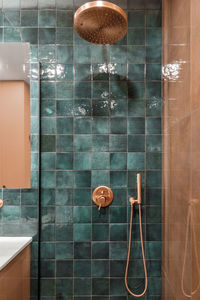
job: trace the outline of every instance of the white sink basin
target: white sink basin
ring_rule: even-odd
[[[32,239],[32,237],[0,237],[0,271],[11,261],[28,245],[31,243]]]

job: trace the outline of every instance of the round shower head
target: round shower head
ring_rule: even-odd
[[[76,12],[74,16],[74,25],[75,29],[80,36],[87,41],[92,43],[99,44],[111,44],[119,40],[126,34],[128,27],[128,21],[127,16],[123,10],[118,6],[112,3],[104,1],[92,1],[94,2],[89,2],[81,6]]]

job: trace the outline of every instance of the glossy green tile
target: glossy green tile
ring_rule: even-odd
[[[146,59],[147,63],[161,63],[161,56],[162,50],[161,46],[157,45],[155,46],[147,46],[146,49]]]
[[[95,295],[105,295],[109,294],[109,279],[107,278],[93,278],[92,281],[92,294]]]
[[[127,67],[126,63],[116,63],[112,64],[112,65],[110,69],[110,80],[113,81],[127,80]]]
[[[131,27],[144,27],[145,22],[145,18],[144,11],[137,11],[139,12],[132,11],[128,11],[128,21],[129,19],[128,26]]]
[[[44,259],[51,259],[55,258],[55,247],[54,243],[46,243],[42,242],[41,245],[41,258]]]
[[[109,119],[107,118],[99,117],[95,117],[93,118],[92,127],[92,132],[96,134],[104,134],[109,133]]]
[[[87,117],[75,117],[74,120],[74,126],[75,134],[90,134],[91,132],[91,127],[92,121],[91,123],[91,118]]]
[[[110,181],[111,187],[126,187],[127,185],[127,179],[126,172],[124,171],[111,171],[110,174]]]
[[[44,116],[55,116],[56,112],[56,102],[53,100],[43,100],[41,103],[41,115]]]
[[[139,0],[131,1],[133,0],[128,0],[127,3],[128,10],[129,9],[144,9],[145,6],[144,1],[145,0]]]
[[[92,208],[92,223],[108,223],[109,217],[109,210],[105,208],[101,208],[100,212],[99,210],[98,212],[98,207],[96,206]]]
[[[41,152],[41,169],[44,170],[54,170],[55,168],[55,153],[47,153],[43,152],[42,154]]]
[[[39,9],[51,9],[55,8],[55,1],[57,0],[48,0],[50,1],[46,0],[38,0],[38,5]]]
[[[57,103],[57,116],[72,116],[73,114],[73,100],[58,100]]]
[[[143,99],[144,97],[144,82],[139,82],[132,81],[128,82],[128,97],[134,99]]]
[[[110,48],[110,62],[116,63],[114,62],[121,63],[126,63],[127,59],[127,50],[126,46],[121,46],[111,45]]]
[[[46,62],[50,63],[55,62],[55,46],[53,45],[40,45],[39,48],[38,53],[38,57],[41,62]]]
[[[41,128],[42,134],[55,134],[56,132],[56,118],[50,117],[52,118],[44,117],[46,118],[41,118]]]
[[[72,218],[73,220],[72,216],[73,214],[72,207],[68,206],[57,206],[56,209],[56,222],[59,223],[72,223]]]
[[[149,27],[160,27],[161,25],[162,19],[160,11],[149,11],[149,13],[147,13],[146,18],[146,25]]]
[[[143,46],[128,46],[128,62],[131,63],[144,63],[145,61],[145,47]]]
[[[55,238],[54,237],[55,231],[54,224],[44,224],[42,225],[41,234],[41,241],[54,241]]]
[[[4,24],[0,25],[3,26],[1,25],[8,26],[20,26],[20,11],[16,10],[6,10],[4,13]],[[10,22],[12,19],[12,23]]]
[[[146,87],[146,97],[149,98],[154,98],[154,99],[156,98],[160,99],[161,97],[161,86],[160,82],[147,82]]]
[[[91,135],[87,135],[83,134],[85,135],[75,135],[74,138],[74,151],[79,152],[87,152],[91,150]]]
[[[95,259],[108,259],[109,257],[109,243],[107,242],[92,242],[92,258]]]
[[[41,174],[41,187],[46,188],[50,188],[55,187],[55,172],[53,171],[42,171]]]
[[[108,81],[109,79],[109,74],[108,67],[104,64],[98,63],[100,64],[92,64],[92,76],[93,80],[97,80],[99,81],[103,80],[104,81]]]
[[[25,26],[32,27],[38,26],[38,12],[35,10],[22,10],[21,13],[21,26]]]
[[[162,184],[162,172],[160,171],[147,171],[147,176],[146,183],[147,187],[158,187],[160,188]]]
[[[55,209],[54,207],[50,207],[46,206],[47,207],[42,207],[41,212],[42,218],[42,222],[45,223],[54,223],[55,221]]]
[[[142,64],[129,64],[128,69],[128,79],[134,81],[143,81],[144,79],[144,66],[146,65]]]
[[[149,134],[161,134],[161,119],[159,118],[147,118],[146,121],[146,133]]]
[[[110,121],[110,133],[113,134],[122,134],[127,132],[127,122],[126,118],[122,118],[118,117],[119,118],[111,118]]]
[[[91,243],[89,242],[74,242],[74,258],[77,259],[87,259],[91,258]]]
[[[91,114],[91,101],[88,99],[84,100],[86,99],[80,99],[82,100],[78,100],[74,101],[74,108],[73,112],[75,116],[90,116]]]
[[[41,277],[53,278],[55,275],[55,261],[53,260],[42,260],[41,263]]]
[[[55,42],[55,29],[53,28],[40,28],[39,31],[39,44],[54,44]]]
[[[134,152],[136,153],[128,153],[128,167],[129,171],[131,169],[140,170],[144,169],[145,163],[145,157],[144,153],[138,153]]]
[[[146,148],[147,152],[161,152],[162,150],[162,140],[161,135],[147,135],[146,138]]]
[[[146,192],[146,204],[149,205],[161,205],[162,195],[162,191],[163,190],[155,188],[157,189],[147,189]]]
[[[55,194],[56,199],[55,201],[56,205],[72,205],[73,197],[73,193],[72,189],[56,189]]]
[[[91,98],[91,82],[83,81],[75,81],[74,91],[75,97],[76,99],[83,98],[83,99],[86,98]]]
[[[126,259],[127,251],[127,243],[125,242],[110,242],[110,259]]]
[[[56,58],[58,63],[72,63],[73,61],[73,47],[71,46],[57,46],[56,49]]]
[[[72,133],[73,129],[73,119],[71,118],[57,118],[57,134],[68,134]]]
[[[27,42],[33,44],[38,44],[38,32],[37,28],[22,28],[21,30],[21,34],[24,42]]]
[[[106,187],[109,183],[109,171],[96,170],[92,170],[92,186],[95,187],[105,185]]]
[[[62,260],[57,260],[56,263],[56,277],[73,277],[73,262],[72,260],[68,261]]]
[[[4,42],[20,42],[21,40],[19,35],[17,34],[15,29],[11,28],[4,28]]]
[[[161,0],[148,0],[146,4],[146,8],[149,9],[161,9],[162,0],[161,2]]]
[[[107,135],[93,135],[92,138],[92,151],[96,152],[99,151],[103,152],[108,151],[109,147],[109,136]]]
[[[93,224],[92,231],[92,240],[95,241],[105,241],[109,240],[109,228],[108,224]]]
[[[72,259],[73,257],[73,243],[71,242],[56,242],[56,259]]]
[[[56,178],[56,187],[58,188],[67,187],[71,187],[73,184],[73,172],[71,171],[57,171]]]
[[[69,0],[65,2],[62,1],[64,0],[56,0],[56,6],[59,10],[59,8],[62,9],[67,9],[72,10],[73,8],[73,1],[71,0]]]
[[[149,223],[161,223],[162,221],[161,211],[161,207],[159,206],[147,206],[146,209],[146,222]]]
[[[108,62],[110,55],[110,46],[108,45],[105,46],[105,48],[101,45],[93,45],[91,46],[92,62],[95,63],[105,63],[106,59]]]
[[[111,81],[110,84],[110,98],[113,99],[117,99],[121,98],[122,99],[126,98],[127,88],[127,82],[125,81]]]
[[[80,47],[75,47],[74,52],[74,59],[76,63],[90,63],[91,61],[91,47],[89,46],[83,45]]]
[[[124,295],[124,296],[126,295],[126,291],[125,286],[123,282],[123,278],[111,278],[110,283],[110,293],[113,295]],[[138,282],[137,285],[138,287]]]
[[[90,277],[91,275],[91,261],[89,260],[74,260],[74,277]]]
[[[110,142],[109,149],[112,152],[126,152],[127,150],[127,136],[125,135],[111,135],[110,137],[109,144]]]
[[[92,260],[92,277],[108,277],[109,275],[109,265],[108,260]]]
[[[115,170],[125,170],[127,167],[127,154],[125,153],[111,153],[110,156],[110,169]]]
[[[91,221],[91,207],[87,206],[83,207],[79,206],[75,206],[73,209],[74,223],[90,223]]]
[[[58,80],[62,80],[69,81],[73,80],[73,65],[71,64],[57,64],[56,67],[56,79]]]
[[[20,190],[18,189],[4,189],[3,191],[3,195],[4,199],[10,200],[7,203],[6,201],[6,205],[19,205],[20,203]],[[25,203],[25,205],[30,205],[27,203]],[[2,193],[1,194],[2,196]]]
[[[56,241],[72,241],[73,239],[73,225],[67,224],[56,224]]]
[[[72,44],[73,42],[73,32],[72,28],[57,28],[56,31],[56,43],[59,44]]]
[[[146,44],[149,45],[160,45],[162,42],[162,32],[161,28],[147,28],[146,33]]]
[[[126,260],[118,260],[112,261],[111,259],[110,269],[110,273],[111,277],[122,277],[125,271],[126,264]],[[129,273],[130,277],[132,274],[130,274],[131,272],[130,270]],[[130,264],[131,266],[131,263]]]
[[[109,84],[108,82],[94,81],[93,82],[92,86],[93,88],[93,92],[92,94],[93,98],[106,99],[109,97]]]
[[[128,44],[131,45],[144,45],[145,41],[145,32],[144,28],[129,28],[128,31]]]
[[[143,135],[129,135],[128,138],[128,151],[137,152],[144,152],[145,150],[145,136]]]
[[[146,156],[146,168],[150,170],[151,169],[161,169],[162,167],[162,157],[161,153],[147,153]]]
[[[87,205],[85,206],[87,206],[91,204],[91,192],[90,188],[86,189],[86,188],[81,189],[82,188],[78,189],[75,189],[74,192],[74,205],[81,206]]]
[[[73,149],[73,140],[72,135],[57,135],[56,138],[57,141],[56,146],[58,152],[63,152],[72,151]]]
[[[72,11],[62,10],[57,10],[57,26],[60,27],[73,27],[73,13]]]
[[[117,207],[113,206],[110,209],[110,222],[113,223],[126,223],[127,221],[127,209],[126,207],[116,206]]]
[[[77,278],[75,279],[74,280],[74,294],[77,295],[86,295],[90,294],[91,288],[91,279],[89,278]]]
[[[162,109],[162,104],[161,100],[147,100],[146,103],[146,114],[148,118],[150,116],[161,117]]]
[[[89,64],[75,64],[75,80],[80,81],[87,81],[91,79],[91,65]]]
[[[6,223],[18,223],[20,218],[20,208],[19,206],[11,205],[8,206],[4,206],[3,213],[3,221]]]
[[[97,169],[98,170],[105,169],[109,169],[110,164],[109,157],[109,153],[105,152],[96,152],[92,154],[92,168],[93,170]]]
[[[55,11],[51,10],[42,10],[40,11],[39,12],[39,26],[42,27],[55,27],[56,21],[56,16]]]
[[[72,296],[73,292],[73,284],[72,286],[73,280],[69,278],[65,278],[59,279],[57,277],[56,282],[56,293],[57,297],[60,297],[65,298],[63,297],[67,296],[67,299],[72,299],[68,296]]]
[[[93,100],[92,103],[92,115],[95,116],[108,116],[109,114],[109,104],[108,100]]]
[[[55,84],[54,82],[50,82],[42,81],[41,84],[41,97],[44,98],[55,98]]]
[[[74,174],[74,183],[75,187],[90,187],[91,185],[91,172],[89,171],[75,171]]]
[[[75,153],[74,156],[74,169],[81,170],[86,170],[91,169],[91,154],[89,153]]]
[[[145,115],[145,102],[142,100],[135,100],[129,99],[128,102],[128,114],[129,116],[138,117],[144,117]]]
[[[162,253],[162,242],[156,241],[148,241],[144,244],[146,244],[146,255],[147,259],[161,259]]]
[[[110,111],[110,115],[114,117],[119,117],[126,116],[127,112],[127,102],[124,98],[124,100],[120,100],[118,99],[116,100],[112,100],[111,102]]]
[[[149,241],[161,241],[161,224],[147,224],[146,231],[146,240]]]
[[[143,118],[128,118],[128,133],[131,134],[144,134],[145,132],[145,119]]]
[[[161,80],[161,65],[159,64],[147,64],[146,67],[146,76],[147,80]]]
[[[110,224],[110,240],[113,241],[126,241],[127,239],[127,225],[125,224]]]
[[[91,240],[91,224],[74,224],[74,241],[77,242],[86,242]]]
[[[24,205],[37,205],[37,189],[23,189],[21,192],[21,204]],[[18,203],[19,199],[19,194],[15,194],[15,197],[11,196],[13,197],[11,198],[13,201],[17,201]],[[5,190],[4,192],[4,196],[5,198],[9,197],[5,194]],[[9,195],[11,193],[12,195],[12,191],[9,191]]]

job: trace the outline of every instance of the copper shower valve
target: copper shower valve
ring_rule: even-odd
[[[105,207],[110,205],[113,199],[113,193],[111,189],[109,187],[105,186],[98,186],[93,192],[92,198],[93,198],[94,203],[98,206],[98,210],[102,209],[101,208],[101,207]]]

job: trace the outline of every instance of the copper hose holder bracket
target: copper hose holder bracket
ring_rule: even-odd
[[[105,186],[98,186],[93,192],[92,198],[94,203],[98,206],[98,210],[102,209],[100,208],[102,207],[106,207],[110,205],[112,203],[113,199],[113,193],[111,189],[109,187]]]

